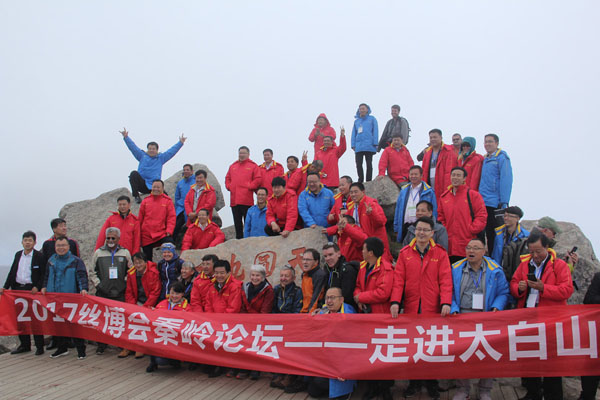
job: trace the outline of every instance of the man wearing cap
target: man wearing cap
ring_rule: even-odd
[[[523,228],[519,221],[523,216],[523,212],[518,206],[511,206],[504,209],[504,218],[505,224],[496,228],[496,237],[494,243],[494,249],[492,255],[492,259],[497,263],[502,266],[507,280],[509,281],[520,263],[520,256],[528,253],[526,242],[527,237],[529,237],[529,231]]]

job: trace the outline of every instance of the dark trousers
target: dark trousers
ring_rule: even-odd
[[[364,182],[363,161],[363,157],[366,161],[366,181],[372,181],[372,171],[373,173],[372,161],[374,153],[368,152],[355,152],[355,159],[358,177],[358,182]]]
[[[172,243],[174,242],[172,237],[171,236],[167,236],[151,244],[144,246],[142,246],[142,250],[145,255],[146,256],[148,261],[152,261],[153,253],[153,248],[158,247],[164,243],[168,242]]]
[[[271,226],[270,225],[266,225],[264,229],[265,233],[269,236],[279,236],[280,234],[281,233],[274,232]]]
[[[244,224],[246,216],[248,209],[252,206],[242,205],[231,206],[233,216],[236,234],[236,239],[242,239],[244,236]]]
[[[185,211],[182,211],[177,215],[175,229],[174,227],[173,237],[176,241],[182,229],[186,222],[185,219]]]
[[[31,339],[30,335],[19,335],[20,347],[31,349]],[[11,290],[20,290],[29,291],[33,288],[33,284],[27,284],[23,285],[16,282],[11,286]],[[34,335],[34,341],[36,348],[43,349],[44,345],[44,335]]]
[[[495,228],[503,224],[502,220],[499,224],[499,222],[495,215],[497,208],[491,207],[486,206],[486,210],[488,215],[487,220],[487,224],[485,230],[486,239],[488,251],[488,256],[491,256],[493,252],[495,236],[496,237]]]
[[[522,378],[522,384],[527,389],[527,393],[531,398],[542,400],[542,391],[544,400],[563,400],[562,377],[536,377],[534,378]]]
[[[596,400],[596,395],[597,390],[600,380],[600,376],[581,376],[582,394],[582,400]]]
[[[401,237],[399,241],[399,243],[402,243],[404,240],[408,232],[408,228],[413,224],[409,223],[403,223],[402,226],[402,233]]]
[[[74,338],[55,336],[54,339],[56,342],[57,346],[57,350],[61,352],[66,351],[68,348],[69,341],[72,339],[73,343],[74,343],[77,350],[84,350],[84,352],[86,347],[84,340],[80,338]]]
[[[138,171],[132,171],[129,176],[129,180],[132,194],[134,198],[139,197],[140,194],[149,194],[151,191],[147,186],[145,181],[139,173]]]
[[[308,388],[307,386],[307,391],[310,396],[315,398],[328,397],[329,393],[329,379],[321,377],[309,377]]]

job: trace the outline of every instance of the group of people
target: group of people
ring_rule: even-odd
[[[527,308],[566,304],[574,289],[571,274],[578,260],[574,248],[563,261],[552,248],[560,228],[553,219],[544,216],[530,233],[520,225],[524,212],[510,203],[512,170],[508,154],[499,148],[499,136],[491,134],[484,135],[485,156],[476,153],[476,138],[453,135],[451,146],[443,143],[441,129],[429,131],[429,145],[417,158],[422,165],[415,165],[406,145],[411,132],[406,119],[399,116],[400,107],[392,105],[392,116],[379,139],[376,122],[367,104],[360,104],[352,131],[351,147],[356,153],[358,182],[347,175],[339,176],[338,160],[346,150],[345,132],[342,127],[339,141],[325,114],[319,115],[308,139],[315,145],[315,159],[309,164],[306,151],[300,160],[294,155],[287,157],[287,171],[273,159],[273,149],[265,149],[261,166],[251,161],[248,146],[238,148],[238,160],[230,166],[225,180],[238,239],[255,236],[288,236],[292,231],[303,228],[318,229],[331,240],[322,250],[307,249],[302,257],[300,286],[295,285],[296,271],[290,266],[281,267],[278,286],[269,284],[264,266],[252,265],[248,283],[234,279],[229,262],[206,254],[199,266],[179,258],[174,239],[183,234],[181,250],[215,247],[226,239],[219,227],[211,220],[216,202],[215,189],[207,183],[207,172],[186,164],[173,201],[165,192],[160,176],[162,165],[175,155],[186,139],[182,134],[179,142],[165,153],[158,153],[158,143],[149,142],[146,152],[139,150],[123,129],[124,140],[140,164],[130,175],[133,197],[141,206],[137,218],[130,210],[131,199],[124,195],[117,199],[118,210],[109,217],[100,231],[91,267],[83,265],[76,242],[66,236],[66,221],[57,218],[50,223],[55,235],[44,243],[41,254],[35,250],[35,233],[27,231],[23,236],[23,250],[17,254],[4,288],[21,290],[83,293],[94,287],[96,295],[133,304],[176,311],[232,313],[382,313],[396,318],[398,314],[495,312],[511,308]],[[372,180],[372,156],[382,150],[378,177],[389,176],[400,188],[393,224],[394,240],[403,245],[396,260],[392,257],[385,213],[375,198],[366,195],[362,162],[367,159],[366,181]],[[349,397],[357,382],[276,374],[270,384],[291,393],[306,390],[313,396]],[[563,399],[561,377],[523,378],[527,393],[523,399]],[[431,398],[440,398],[437,380],[411,381],[404,394],[407,398],[425,387]],[[391,398],[392,381],[370,381],[364,398]],[[66,354],[72,341],[77,348],[79,358],[85,358],[85,344],[81,339],[52,338],[57,349],[52,358]],[[210,365],[209,376],[259,377],[259,371],[229,370]],[[598,382],[597,376],[582,379],[584,399],[594,398]],[[468,399],[470,394],[470,380],[458,380],[454,399]],[[151,356],[148,372],[155,371],[162,363],[180,367],[180,361]],[[491,379],[479,380],[479,399],[490,399]],[[585,302],[598,302],[599,274],[593,282]],[[15,353],[31,350],[30,336],[24,335]],[[152,262],[152,249],[160,246],[162,258],[157,264]],[[43,354],[43,337],[34,336],[37,353]],[[128,357],[132,353],[124,348],[118,357]],[[98,343],[97,354],[102,354],[106,346]]]

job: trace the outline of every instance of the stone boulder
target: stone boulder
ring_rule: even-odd
[[[100,229],[105,221],[110,215],[111,211],[116,211],[116,199],[123,194],[132,198],[130,190],[126,188],[119,188],[102,194],[95,199],[87,200],[67,204],[59,211],[59,217],[63,218],[67,221],[68,231],[68,236],[77,240],[79,244],[82,258],[88,267],[91,262],[94,251],[95,245]],[[216,205],[216,210],[223,208],[225,204],[221,187],[214,174],[204,164],[194,164],[194,170],[203,169],[207,171],[208,175],[208,183],[215,188],[217,200]],[[176,184],[181,178],[182,171],[179,171],[169,178],[165,180],[165,189],[172,199],[174,197]],[[135,215],[139,215],[139,205],[134,201],[131,202],[131,210]],[[217,213],[214,219],[220,222],[220,219]]]
[[[393,223],[396,204],[400,191],[394,181],[387,176],[369,182],[365,182],[365,192],[367,196],[377,199],[378,202],[383,209],[388,220],[388,223]]]
[[[216,254],[219,258],[228,260],[231,264],[233,276],[240,280],[248,281],[250,273],[250,267],[255,264],[263,264],[267,271],[267,276],[271,284],[275,285],[279,283],[279,269],[287,263],[296,269],[296,283],[301,284],[301,265],[302,253],[308,248],[313,248],[321,252],[322,247],[327,243],[327,238],[317,229],[306,228],[298,231],[294,231],[286,238],[280,237],[255,237],[237,240],[238,239],[229,240],[217,246],[208,249],[184,251],[181,256],[184,260],[193,262],[195,265],[199,265],[203,256],[207,254]]]
[[[568,252],[572,250],[574,246],[578,247],[577,252],[579,260],[573,273],[573,279],[578,287],[569,300],[569,304],[581,304],[593,276],[596,272],[600,272],[600,262],[596,257],[591,242],[586,237],[578,226],[572,223],[568,222],[557,221],[562,232],[555,237],[556,243],[554,249],[559,257],[564,259]],[[537,225],[538,220],[523,220],[522,224],[528,231]]]

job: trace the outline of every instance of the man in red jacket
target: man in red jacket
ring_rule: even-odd
[[[110,227],[116,227],[121,231],[120,245],[128,250],[130,254],[134,254],[138,252],[140,248],[140,225],[137,217],[130,210],[130,197],[122,195],[117,199],[118,211],[114,212],[107,219],[100,230],[96,244],[95,250],[103,246],[106,240],[106,229]]]
[[[446,227],[448,234],[448,251],[451,263],[455,262],[466,257],[466,246],[470,240],[476,237],[482,238],[481,232],[484,231],[487,221],[487,211],[482,196],[476,191],[470,189],[464,184],[467,174],[463,167],[453,167],[451,174],[452,185],[441,195],[438,205],[438,221]]]
[[[389,248],[389,243],[385,226],[387,219],[383,210],[376,200],[365,195],[365,189],[363,184],[359,182],[351,183],[349,194],[352,200],[352,204],[348,206],[347,214],[352,215],[357,224],[364,232],[369,237],[378,237],[384,245],[384,252],[383,256],[387,261],[391,262],[392,258]]]
[[[362,252],[364,261],[360,265],[354,292],[354,300],[358,307],[359,312],[385,314],[389,312],[390,304],[390,296],[392,291],[393,279],[393,270],[391,264],[383,257],[384,253],[384,243],[377,237],[370,237],[365,240]],[[391,381],[368,381],[368,390],[364,397],[370,399],[380,395],[385,399],[392,399],[390,389],[395,381]]]
[[[141,245],[148,260],[152,260],[153,248],[157,247],[166,242],[173,242],[172,234],[174,230],[176,222],[175,208],[171,199],[164,192],[164,184],[162,180],[155,180],[152,185],[151,194],[145,198],[140,206],[139,217],[141,236]]]
[[[249,159],[250,152],[248,147],[242,145],[238,151],[238,161],[231,164],[226,175],[225,182],[226,189],[230,192],[230,204],[232,211],[236,233],[236,238],[239,239],[243,238],[245,217],[249,208],[254,204],[253,193],[260,185],[262,179],[262,175],[256,163]]]
[[[204,312],[213,313],[240,313],[242,305],[241,292],[241,282],[235,279],[231,274],[231,268],[230,263],[226,260],[219,260],[215,262],[214,271],[215,283],[209,287],[206,297]],[[220,376],[224,372],[222,367],[217,366],[208,376],[211,378]]]
[[[476,139],[472,137],[465,137],[461,145],[461,151],[458,157],[458,164],[467,171],[467,176],[466,185],[470,188],[477,191],[479,190],[479,185],[481,177],[481,173],[484,157],[476,152],[475,148],[476,144]]]
[[[339,160],[346,150],[346,144],[345,131],[342,127],[341,131],[340,142],[339,146],[336,145],[333,137],[329,136],[325,136],[323,139],[323,146],[319,147],[315,154],[315,160],[319,160],[323,161],[322,177],[321,182],[326,186],[332,190],[336,188],[339,182]]]
[[[399,132],[392,137],[392,143],[383,152],[379,162],[379,173],[377,179],[380,179],[385,176],[387,170],[389,177],[398,185],[403,185],[409,181],[409,168],[414,165],[413,160],[407,147],[403,143]]]
[[[284,177],[277,177],[272,180],[273,195],[270,196],[267,203],[267,207],[265,232],[270,236],[275,236],[280,235],[287,238],[291,231],[295,228],[298,216],[297,198],[294,192],[290,190],[286,190],[286,183]]]
[[[216,224],[209,219],[209,211],[206,209],[200,209],[195,223],[190,226],[187,231],[182,242],[182,251],[193,249],[203,249],[215,246],[225,241],[225,235]]]
[[[212,218],[214,208],[216,204],[216,192],[214,188],[207,183],[207,172],[203,170],[198,170],[195,174],[195,184],[192,185],[185,198],[184,205],[187,218],[187,224],[188,226],[194,223],[197,217],[198,210],[203,209],[207,209],[209,212],[209,218]]]
[[[201,269],[195,279],[194,278],[190,299],[190,305],[193,312],[204,312],[206,298],[209,288],[215,283],[214,272],[214,264],[219,260],[217,256],[213,254],[207,254],[203,256],[200,265]],[[196,268],[197,272],[198,268]]]
[[[307,177],[309,173],[319,173],[321,177],[323,176],[322,172],[323,166],[323,161],[319,160],[315,160],[310,164],[304,165],[299,172],[293,175],[288,181],[287,189],[294,191],[298,197],[302,191],[306,188],[307,184]]]
[[[267,188],[269,196],[272,194],[272,188],[271,183],[274,177],[283,177],[285,173],[283,166],[279,163],[273,160],[273,150],[268,148],[263,151],[264,162],[259,166],[262,178],[260,186]]]
[[[511,293],[517,300],[517,308],[532,308],[559,305],[566,305],[569,298],[573,292],[573,285],[570,270],[566,262],[558,258],[555,251],[549,247],[550,240],[538,230],[533,230],[527,240],[527,244],[530,254],[521,258],[521,263],[511,279],[510,286]],[[563,399],[562,384],[562,377],[546,377],[542,378],[522,378],[523,386],[528,390],[524,400],[539,400],[543,398],[549,400],[556,400]]]
[[[432,240],[433,235],[434,221],[428,217],[420,217],[416,223],[416,236],[410,244],[401,250],[395,268],[390,311],[393,318],[397,318],[402,300],[404,300],[404,314],[438,313],[442,316],[447,316],[450,312],[452,301],[452,280],[450,263],[446,251]],[[439,399],[437,380],[412,380],[404,393],[404,397],[414,396],[424,383],[430,397]]]
[[[353,182],[351,176],[342,176],[339,182],[338,193],[334,196],[335,202],[329,214],[328,219],[329,224],[334,225],[338,223],[340,214],[345,214],[349,208],[353,203],[349,193],[350,186]]]
[[[442,140],[442,132],[438,129],[432,129],[429,133],[430,145],[425,151],[422,164],[423,172],[423,181],[433,187],[436,195],[436,199],[439,205],[441,195],[447,188],[451,184],[450,175],[452,168],[457,165],[457,155],[452,145],[445,145]]]
[[[323,230],[323,232],[329,236],[337,235],[338,240],[337,241],[342,255],[349,261],[362,261],[362,250],[364,242],[367,238],[367,236],[361,228],[355,224],[354,218],[350,215],[342,215],[342,217],[338,223]]]

